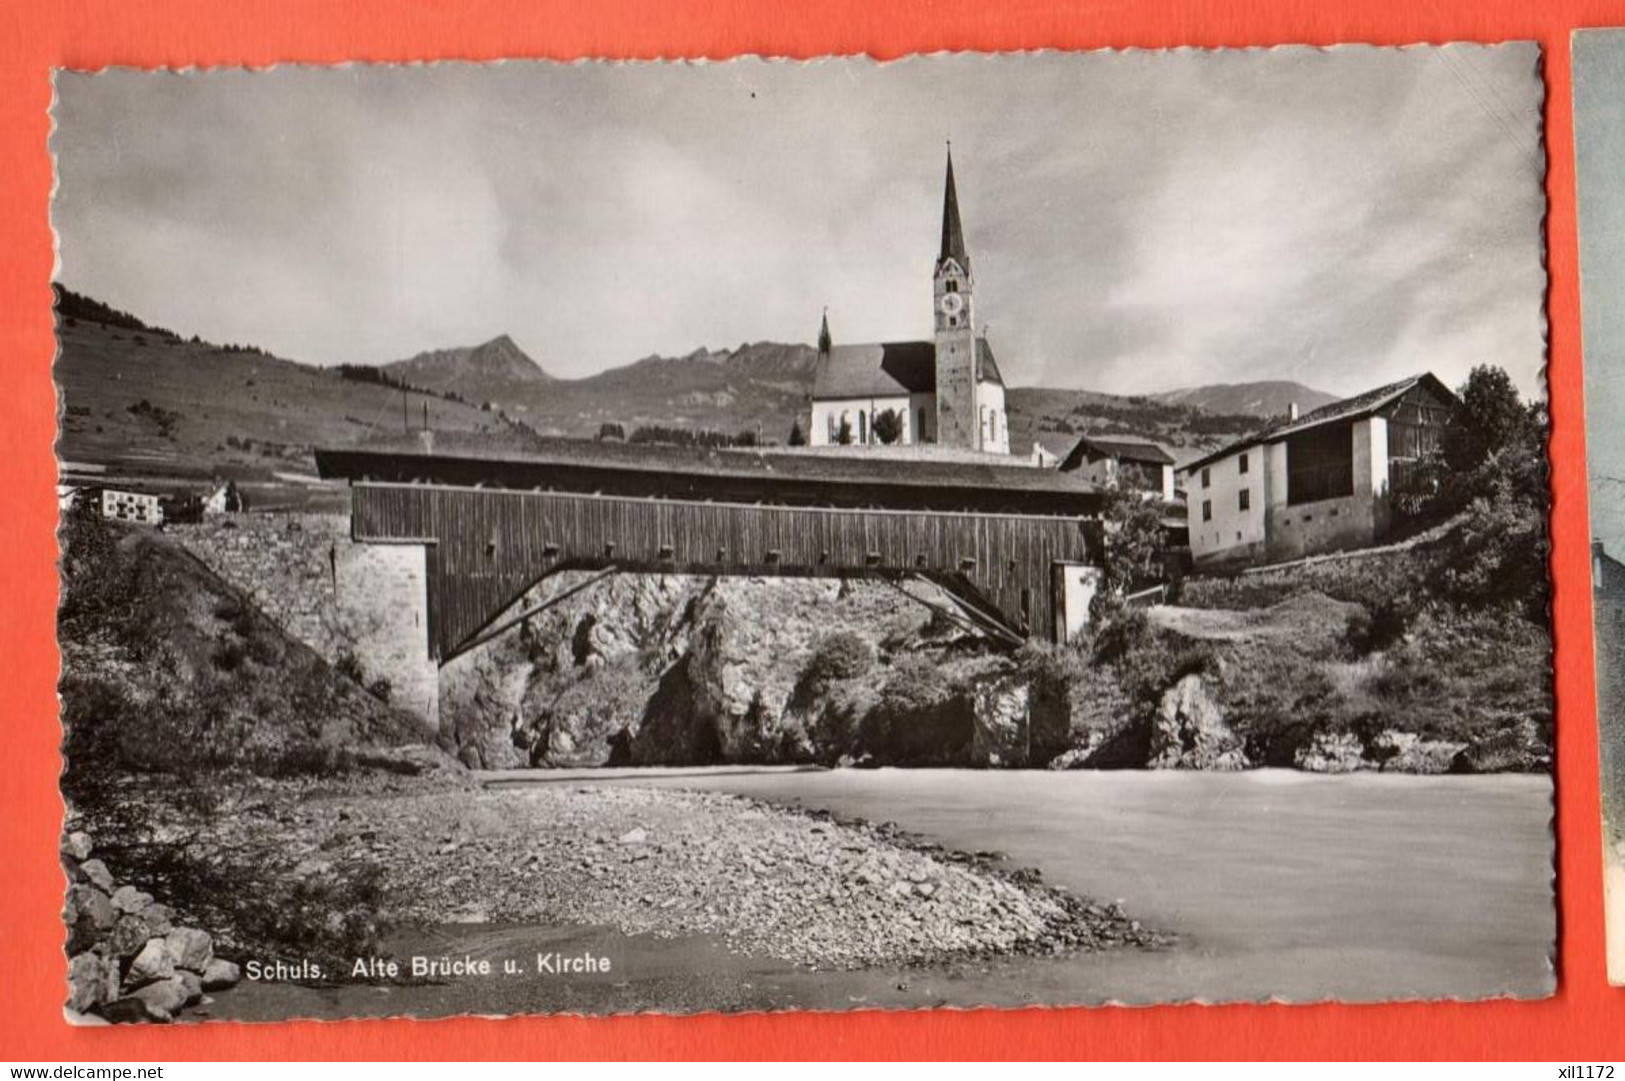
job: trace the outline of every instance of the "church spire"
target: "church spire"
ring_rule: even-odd
[[[955,186],[950,141],[948,145],[941,245],[939,264],[951,258],[968,272],[969,260],[966,251]]]
[[[832,340],[830,332],[826,307],[823,312],[821,326],[818,338],[818,353],[827,355],[832,350]]]

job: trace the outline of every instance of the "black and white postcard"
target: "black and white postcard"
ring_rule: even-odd
[[[1625,30],[1601,29],[1573,33],[1573,55],[1578,209],[1581,262],[1583,360],[1585,369],[1586,428],[1595,645],[1609,978],[1615,984],[1625,983],[1625,738],[1625,562],[1625,430],[1620,426],[1625,406],[1625,318],[1617,301],[1625,281],[1625,193],[1620,174],[1625,148]]]
[[[1555,988],[1541,53],[1518,44],[725,61],[58,72],[55,105],[64,834],[65,1000],[79,1023],[413,1016],[1541,997]]]

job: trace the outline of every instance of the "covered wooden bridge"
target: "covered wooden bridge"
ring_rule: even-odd
[[[352,539],[363,543],[421,545],[425,549],[429,651],[441,664],[476,647],[531,613],[504,616],[538,581],[564,571],[597,572],[586,584],[615,572],[766,576],[867,577],[885,579],[923,603],[934,603],[909,591],[910,581],[930,582],[952,601],[949,616],[1011,645],[1032,637],[1059,639],[1083,620],[1100,554],[1100,492],[1069,475],[1014,465],[783,452],[719,451],[546,439],[524,455],[444,454],[390,450],[317,450],[319,474],[351,483]]]

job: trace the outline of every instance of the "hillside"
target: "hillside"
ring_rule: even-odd
[[[784,443],[795,421],[806,425],[817,351],[810,345],[755,341],[732,349],[698,349],[680,356],[652,356],[581,379],[555,379],[505,334],[475,346],[430,351],[381,367],[322,368],[281,358],[253,347],[189,340],[69,290],[59,290],[59,357],[54,371],[66,403],[59,453],[68,461],[99,463],[139,474],[218,475],[265,480],[280,472],[309,472],[311,447],[348,447],[430,428],[448,442],[518,448],[529,433],[592,438],[608,423],[627,431],[655,426],[759,435],[765,443]],[[1037,387],[1012,387],[1007,396],[1014,453],[1025,458],[1039,432],[1134,435],[1157,440],[1182,461],[1249,432],[1294,399],[1305,410],[1333,399],[1294,382],[1201,386],[1143,397]]]
[[[1158,442],[1181,463],[1259,429],[1263,420],[1253,415],[1212,413],[1191,405],[1165,403],[1150,397],[1125,397],[1090,391],[1018,386],[1007,391],[1012,451],[1027,453],[1040,433],[1054,433],[1137,436]]]
[[[1292,381],[1260,381],[1236,384],[1217,384],[1185,388],[1148,395],[1150,399],[1164,404],[1197,408],[1209,413],[1225,415],[1245,415],[1263,418],[1283,416],[1294,402],[1303,413],[1335,401],[1336,397]]]
[[[678,357],[651,356],[583,379],[552,382],[540,387],[518,388],[502,401],[514,416],[545,434],[595,436],[603,423],[619,423],[629,432],[638,426],[659,425],[734,433],[759,430],[764,440],[785,442],[794,421],[808,413],[816,352],[810,345],[757,342],[729,350],[699,349]]]
[[[507,335],[503,334],[476,346],[422,352],[409,359],[382,366],[382,371],[390,377],[408,385],[439,393],[453,393],[474,404],[500,401],[531,385],[551,383],[553,379]]]
[[[310,472],[312,446],[355,446],[382,433],[398,436],[408,427],[472,433],[499,440],[509,426],[498,413],[433,396],[341,377],[337,371],[301,364],[247,347],[217,345],[146,328],[128,316],[106,323],[67,311],[100,314],[78,302],[63,309],[58,330],[59,352],[53,374],[65,400],[58,454],[67,461],[103,463],[142,473],[216,473],[241,478],[267,477],[278,471]]]

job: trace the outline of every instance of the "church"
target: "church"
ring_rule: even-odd
[[[932,444],[959,449],[1009,455],[1010,443],[1004,384],[992,350],[974,318],[974,278],[961,224],[950,149],[947,162],[940,250],[933,270],[933,316],[935,332],[933,340],[834,345],[826,312],[820,331],[813,391],[810,445],[837,445]]]

